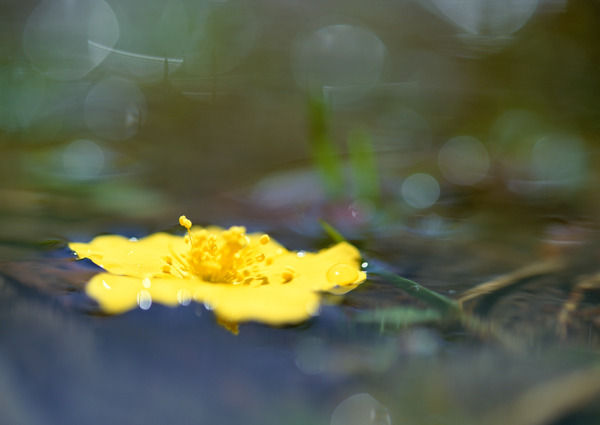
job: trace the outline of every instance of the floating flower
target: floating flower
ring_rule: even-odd
[[[113,235],[98,236],[89,243],[70,243],[69,247],[82,259],[88,258],[107,271],[92,277],[86,288],[87,293],[98,302],[103,311],[113,315],[139,307],[146,310],[154,301],[170,306],[187,305],[192,301],[201,302],[215,313],[219,321],[236,333],[238,323],[252,320],[275,325],[301,322],[318,313],[321,291],[342,294],[350,291],[366,279],[366,274],[359,269],[360,257],[358,250],[350,244],[343,242],[317,253],[291,252],[265,234],[246,234],[245,227],[232,227],[227,230],[216,227],[200,228],[192,225],[191,221],[183,215],[178,222],[188,230],[184,237],[163,233],[157,233],[139,240]]]

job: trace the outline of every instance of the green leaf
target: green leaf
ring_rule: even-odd
[[[442,312],[436,309],[421,309],[413,307],[402,306],[377,309],[359,314],[355,320],[362,323],[379,324],[382,331],[385,330],[397,330],[404,327],[416,324],[424,323],[442,320],[444,316]]]
[[[376,202],[378,201],[380,196],[379,181],[376,162],[371,138],[366,130],[362,128],[358,128],[351,132],[347,141],[351,164],[354,177],[355,191],[356,198],[366,198]]]
[[[338,198],[342,196],[344,192],[344,181],[340,156],[331,137],[329,125],[330,124],[329,107],[322,98],[314,97],[309,98],[309,138],[311,151],[314,161],[326,188],[328,195],[334,198]]]
[[[319,222],[322,227],[327,234],[335,243],[346,242],[348,242],[347,241],[343,235],[336,229],[331,225],[329,223],[322,219],[318,219]]]
[[[380,276],[385,280],[399,287],[412,296],[426,303],[430,306],[438,310],[444,314],[457,316],[461,314],[462,310],[456,302],[436,292],[432,291],[413,281],[402,277],[391,272],[379,266],[371,267],[370,273]]]

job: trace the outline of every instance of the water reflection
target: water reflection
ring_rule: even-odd
[[[92,39],[90,43],[90,50],[93,55],[105,56],[101,68],[111,75],[125,77],[138,81],[154,81],[162,79],[178,68],[183,61],[183,50],[188,37],[188,29],[190,25],[188,14],[183,3],[177,0],[166,2],[152,0],[144,2],[143,8],[145,12],[139,13],[140,3],[135,1],[123,1],[115,4],[115,13],[121,30],[118,41],[113,45],[108,45]]]
[[[387,408],[369,394],[362,393],[351,396],[345,400],[337,407],[332,415],[330,425],[391,425],[391,419]]]
[[[379,157],[379,165],[390,170],[413,165],[424,159],[428,154],[432,146],[433,138],[431,126],[423,116],[412,110],[402,108],[388,113],[379,118],[373,129],[374,137],[374,147]]]
[[[323,342],[320,338],[310,337],[302,340],[296,349],[296,364],[300,370],[309,375],[317,375],[324,372],[327,367],[327,350]]]
[[[89,43],[93,55],[110,55],[101,66],[111,74],[116,75],[122,75],[142,81],[155,80],[167,77],[181,66],[183,62],[183,58],[178,58],[155,56],[111,48],[91,41]]]
[[[369,30],[354,25],[342,24],[336,24],[323,27],[311,32],[299,35],[292,50],[292,67],[297,84],[305,90],[319,92],[322,88],[324,96],[334,104],[341,104],[353,101],[365,95],[378,83],[383,70],[386,50],[384,45],[378,37]]]
[[[461,185],[472,185],[477,183],[486,177],[489,167],[490,159],[487,151],[483,144],[478,140],[469,136],[458,136],[450,140],[443,145],[438,154],[438,162],[440,170],[446,179],[453,183]]]
[[[532,166],[535,177],[544,184],[548,184],[554,186],[565,186],[573,188],[577,186],[585,179],[587,172],[585,147],[582,141],[576,136],[567,134],[550,134],[537,142],[532,151]]]
[[[85,121],[88,128],[98,136],[112,140],[125,140],[135,135],[143,124],[146,117],[146,99],[141,90],[134,84],[126,80],[114,78],[109,78],[99,82],[91,88],[85,99],[84,108]]]
[[[89,140],[80,139],[73,142],[66,147],[63,152],[63,165],[65,174],[75,179],[80,179],[84,180],[96,178],[103,171],[105,160],[104,152],[97,144]]]
[[[417,209],[424,209],[430,207],[436,203],[440,195],[440,187],[438,181],[431,175],[423,173],[417,173],[406,178],[402,184],[401,189],[401,194],[404,201],[410,206]]]
[[[528,194],[560,188],[574,188],[585,180],[588,173],[586,147],[583,141],[575,134],[563,131],[555,131],[557,126],[544,122],[532,112],[521,110],[512,110],[502,115],[495,123],[491,131],[492,152],[496,159],[502,166],[501,172],[506,180],[509,188],[519,193]],[[558,194],[554,191],[551,196]]]
[[[0,89],[2,93],[0,100],[0,128],[4,130],[22,135],[26,142],[32,143],[47,143],[56,139],[63,127],[65,116],[68,110],[66,98],[66,88],[50,80],[25,64],[13,64],[0,69]]]
[[[425,4],[430,3],[435,7],[440,15],[460,28],[472,34],[496,36],[507,36],[519,30],[535,13],[538,5],[538,0],[523,0],[516,2],[505,2],[493,0],[432,0],[421,2]]]
[[[197,20],[186,45],[185,55],[188,62],[186,66],[186,75],[203,76],[212,75],[220,75],[230,71],[240,64],[250,53],[254,49],[258,30],[253,9],[247,6],[245,2],[237,1],[227,1],[225,2],[212,2],[208,4],[192,3],[191,13]],[[203,20],[202,16],[207,16]]]
[[[108,53],[95,51],[91,56],[88,44],[89,40],[111,48],[115,45],[119,37],[119,25],[111,7],[104,0],[84,0],[75,2],[68,0],[46,0],[37,6],[28,19],[23,36],[23,42],[24,50],[35,67],[49,77],[65,81],[76,80],[84,76],[101,63]]]

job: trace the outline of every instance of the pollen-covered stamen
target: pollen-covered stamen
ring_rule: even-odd
[[[191,232],[192,222],[184,215],[183,215],[179,217],[179,222],[181,226],[186,228],[188,233],[187,237],[190,243],[192,240],[192,236]]]
[[[192,223],[183,215],[180,219],[180,224],[188,230],[188,240],[190,244],[190,249],[187,255],[182,255],[181,258],[174,255],[177,261],[181,262],[185,270],[190,274],[197,276],[206,281],[217,283],[245,283],[254,278],[264,278],[256,267],[258,263],[264,262],[266,258],[265,254],[260,251],[260,245],[267,245],[271,239],[266,234],[258,238],[258,243],[251,243],[251,239],[246,234],[246,229],[238,225],[216,234],[210,234],[206,229],[191,232]]]
[[[184,272],[185,267],[182,263],[181,259],[175,256],[175,258],[178,264],[173,264],[173,258],[167,255],[161,259],[165,262],[161,269],[163,273],[168,274],[174,275],[180,277],[184,277],[188,274]]]
[[[180,216],[179,221],[180,225],[184,227],[189,230],[191,228],[192,224],[192,222],[188,219],[187,219],[185,215],[181,215],[183,216]]]

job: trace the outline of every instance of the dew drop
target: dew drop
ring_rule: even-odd
[[[215,309],[217,307],[218,301],[217,299],[207,299],[205,300],[204,301],[204,307],[208,310],[210,311]]]
[[[312,316],[318,316],[320,311],[320,305],[318,300],[312,300],[306,303],[306,311]]]
[[[192,298],[191,294],[187,289],[183,288],[179,290],[177,294],[177,299],[180,305],[186,306],[190,304]]]
[[[147,291],[145,290],[141,290],[137,295],[137,302],[139,306],[142,310],[147,310],[151,307],[152,303],[152,298],[151,294]]]
[[[357,270],[349,265],[341,263],[333,266],[328,270],[326,276],[329,281],[336,284],[341,285],[349,284],[354,282],[358,279],[359,275]]]

